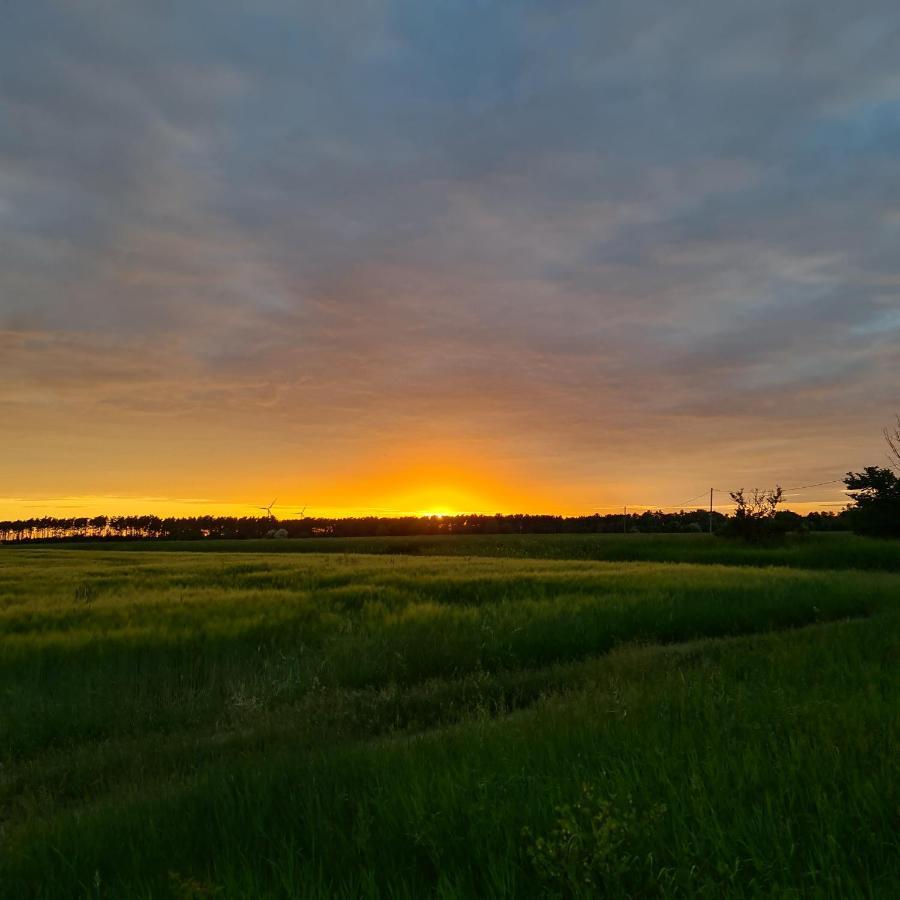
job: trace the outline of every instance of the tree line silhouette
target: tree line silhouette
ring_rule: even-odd
[[[691,511],[669,512],[649,510],[641,513],[575,516],[516,514],[377,517],[373,516],[344,518],[310,517],[277,520],[266,517],[239,517],[209,516],[161,518],[153,515],[76,517],[42,517],[11,521],[0,521],[0,540],[7,543],[92,540],[110,541],[143,540],[256,539],[277,536],[294,538],[337,537],[410,536],[455,534],[592,533],[697,533],[709,530],[710,512],[699,508]],[[789,530],[831,531],[848,530],[851,524],[847,513],[814,512],[804,516],[788,511],[779,511],[777,515]],[[731,518],[715,510],[712,514],[713,531],[720,531]]]

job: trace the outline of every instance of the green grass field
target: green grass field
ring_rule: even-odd
[[[0,896],[13,898],[248,897],[894,897],[900,886],[900,782],[896,748],[900,719],[900,546],[832,534],[769,550],[742,548],[704,537],[636,536],[524,536],[259,543],[164,553],[122,547],[0,548]]]
[[[508,558],[701,563],[749,566],[782,566],[813,569],[862,569],[900,572],[900,542],[859,537],[848,534],[819,533],[801,537],[792,535],[785,543],[771,547],[757,547],[703,535],[653,534],[625,535],[618,534],[484,535],[288,539],[284,540],[126,541],[110,542],[101,546],[112,551],[179,552],[322,553],[421,556],[483,556]],[[98,544],[90,542],[56,544],[60,549],[96,551]]]

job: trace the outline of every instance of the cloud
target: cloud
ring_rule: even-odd
[[[20,4],[3,14],[0,152],[0,404],[19,442],[55,419],[119,424],[123,433],[152,418],[159,434],[206,428],[211,442],[231,433],[237,446],[260,439],[302,450],[311,479],[323,453],[352,463],[409,446],[477,447],[489,457],[522,459],[535,477],[580,479],[578,491],[603,474],[656,465],[655,436],[664,431],[680,478],[699,477],[698,447],[719,448],[724,468],[746,461],[796,467],[818,421],[822,435],[809,466],[857,466],[896,404],[900,267],[896,252],[900,135],[896,123],[900,16],[893,2],[822,2],[593,4],[293,4],[269,0],[261,4],[200,3],[174,8],[101,3]],[[744,437],[762,424],[797,444],[767,459]]]

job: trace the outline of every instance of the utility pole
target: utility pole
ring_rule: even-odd
[[[623,534],[627,534],[627,505],[623,509]]]
[[[709,532],[711,536],[713,532],[713,498],[714,488],[710,488],[710,495],[709,518]]]

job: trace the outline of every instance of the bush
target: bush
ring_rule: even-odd
[[[777,507],[784,500],[782,488],[778,486],[773,490],[760,491],[755,488],[749,496],[741,489],[730,494],[736,505],[735,513],[717,533],[723,537],[743,540],[750,543],[763,543],[781,541],[795,524],[793,515],[778,511]]]

